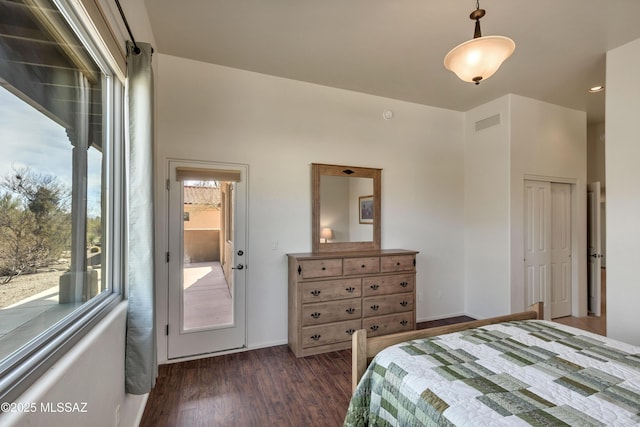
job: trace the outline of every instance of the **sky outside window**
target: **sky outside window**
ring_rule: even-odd
[[[73,147],[64,128],[11,93],[4,88],[0,86],[0,178],[7,176],[17,169],[27,167],[37,174],[55,176],[59,182],[71,189],[72,181],[72,151]],[[96,217],[101,215],[100,203],[101,199],[101,169],[102,155],[91,147],[88,152],[88,200],[87,213],[89,217]]]

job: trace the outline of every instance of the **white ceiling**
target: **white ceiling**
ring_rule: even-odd
[[[516,50],[495,75],[477,86],[461,81],[443,66],[443,58],[452,47],[472,37],[474,23],[468,15],[477,5],[472,0],[145,0],[157,45],[156,50],[162,53],[277,76],[449,109],[464,111],[508,93],[512,93],[586,111],[590,123],[604,122],[604,93],[588,94],[587,88],[605,83],[605,52],[640,37],[640,0],[480,0],[480,7],[488,12],[481,22],[483,35],[505,35],[515,40]]]

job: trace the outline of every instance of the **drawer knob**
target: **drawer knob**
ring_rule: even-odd
[[[322,267],[321,270],[325,271],[326,269],[326,267]]]
[[[321,291],[319,290],[314,290],[310,292],[312,295],[316,297],[320,295]]]
[[[406,287],[408,286],[408,282],[404,281],[400,283],[401,288],[402,287]]]
[[[353,329],[349,329],[345,331],[348,335],[354,335],[352,334],[356,331]]]
[[[366,268],[366,266],[367,265],[363,264],[362,263],[361,268]]]
[[[403,326],[405,326],[409,323],[408,322],[407,320],[403,320],[399,323]]]
[[[347,292],[352,293],[356,290],[355,289],[354,287],[349,287],[345,289]]]
[[[407,301],[404,301],[400,302],[400,304],[402,307],[406,307],[408,304],[408,302]]]
[[[372,284],[370,287],[371,289],[376,290],[380,287],[379,286],[378,284]]]
[[[354,308],[350,308],[346,309],[346,311],[348,314],[352,314],[355,313],[356,309]]]
[[[315,334],[311,336],[311,340],[312,339],[316,341],[318,341],[321,337],[321,335],[317,334]]]
[[[377,311],[379,309],[379,305],[375,304],[370,307],[372,309],[370,310]]]
[[[400,262],[396,262],[398,263],[395,265],[400,266]]]
[[[373,331],[377,331],[379,328],[379,326],[377,325],[373,325],[369,328]]]
[[[311,314],[311,317],[315,318],[313,319],[318,319],[321,315],[321,313],[319,312],[315,312]]]

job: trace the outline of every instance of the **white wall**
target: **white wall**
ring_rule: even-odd
[[[577,276],[573,285],[574,299],[573,314],[586,316],[586,257],[578,254],[586,254],[586,113],[515,95],[507,95],[469,111],[466,116],[465,167],[465,307],[469,315],[480,318],[505,314],[524,310],[524,211],[524,178],[537,176],[576,183],[573,197],[574,215],[574,266]],[[478,131],[474,130],[476,122],[500,114],[500,124]]]
[[[462,239],[463,175],[463,113],[456,112],[228,68],[159,54],[157,159],[158,183],[157,239],[159,255],[166,250],[166,195],[164,190],[166,157],[249,164],[249,241],[247,281],[248,347],[252,348],[287,343],[287,266],[285,253],[311,251],[311,221],[310,166],[312,162],[382,168],[382,247],[387,248],[406,248],[420,251],[417,260],[417,319],[424,320],[463,313]],[[158,285],[158,308],[167,307],[167,282]],[[159,353],[166,356],[166,336],[159,334]],[[386,108],[395,111],[394,119],[384,121],[382,113]],[[166,277],[166,265],[159,265],[158,278]],[[159,313],[159,326],[166,323],[166,314]]]
[[[320,227],[331,227],[334,236],[333,241],[342,242],[349,241],[351,227],[349,206],[350,208],[349,191],[348,178],[340,176],[321,176],[320,181],[320,200],[322,201],[320,211]],[[371,236],[368,240],[372,240]]]
[[[638,285],[638,261],[640,257],[640,170],[637,163],[640,158],[640,90],[637,79],[637,71],[640,67],[640,39],[639,39],[608,52],[607,57],[606,110],[607,114],[606,131],[606,177],[607,187],[606,194],[607,216],[606,222],[607,232],[607,336],[640,346],[640,330],[638,326],[638,301],[640,301],[640,285]]]
[[[509,97],[505,96],[471,110],[466,113],[465,170],[465,206],[464,210],[465,250],[464,264],[465,278],[465,310],[471,317],[482,318],[510,313],[509,272],[510,255],[509,228],[510,166],[510,111]],[[474,123],[496,115],[500,115],[500,124],[476,132]]]
[[[605,129],[605,123],[600,123],[596,124],[592,124],[587,126],[587,148],[588,152],[587,157],[587,172],[588,182],[598,181],[601,182],[601,187],[603,194],[606,193],[605,154],[605,144],[606,140]]]

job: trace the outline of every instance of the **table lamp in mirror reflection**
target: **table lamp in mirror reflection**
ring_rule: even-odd
[[[329,239],[333,239],[333,231],[331,228],[327,227],[323,227],[321,230],[321,235],[319,236],[323,239],[326,244]]]

